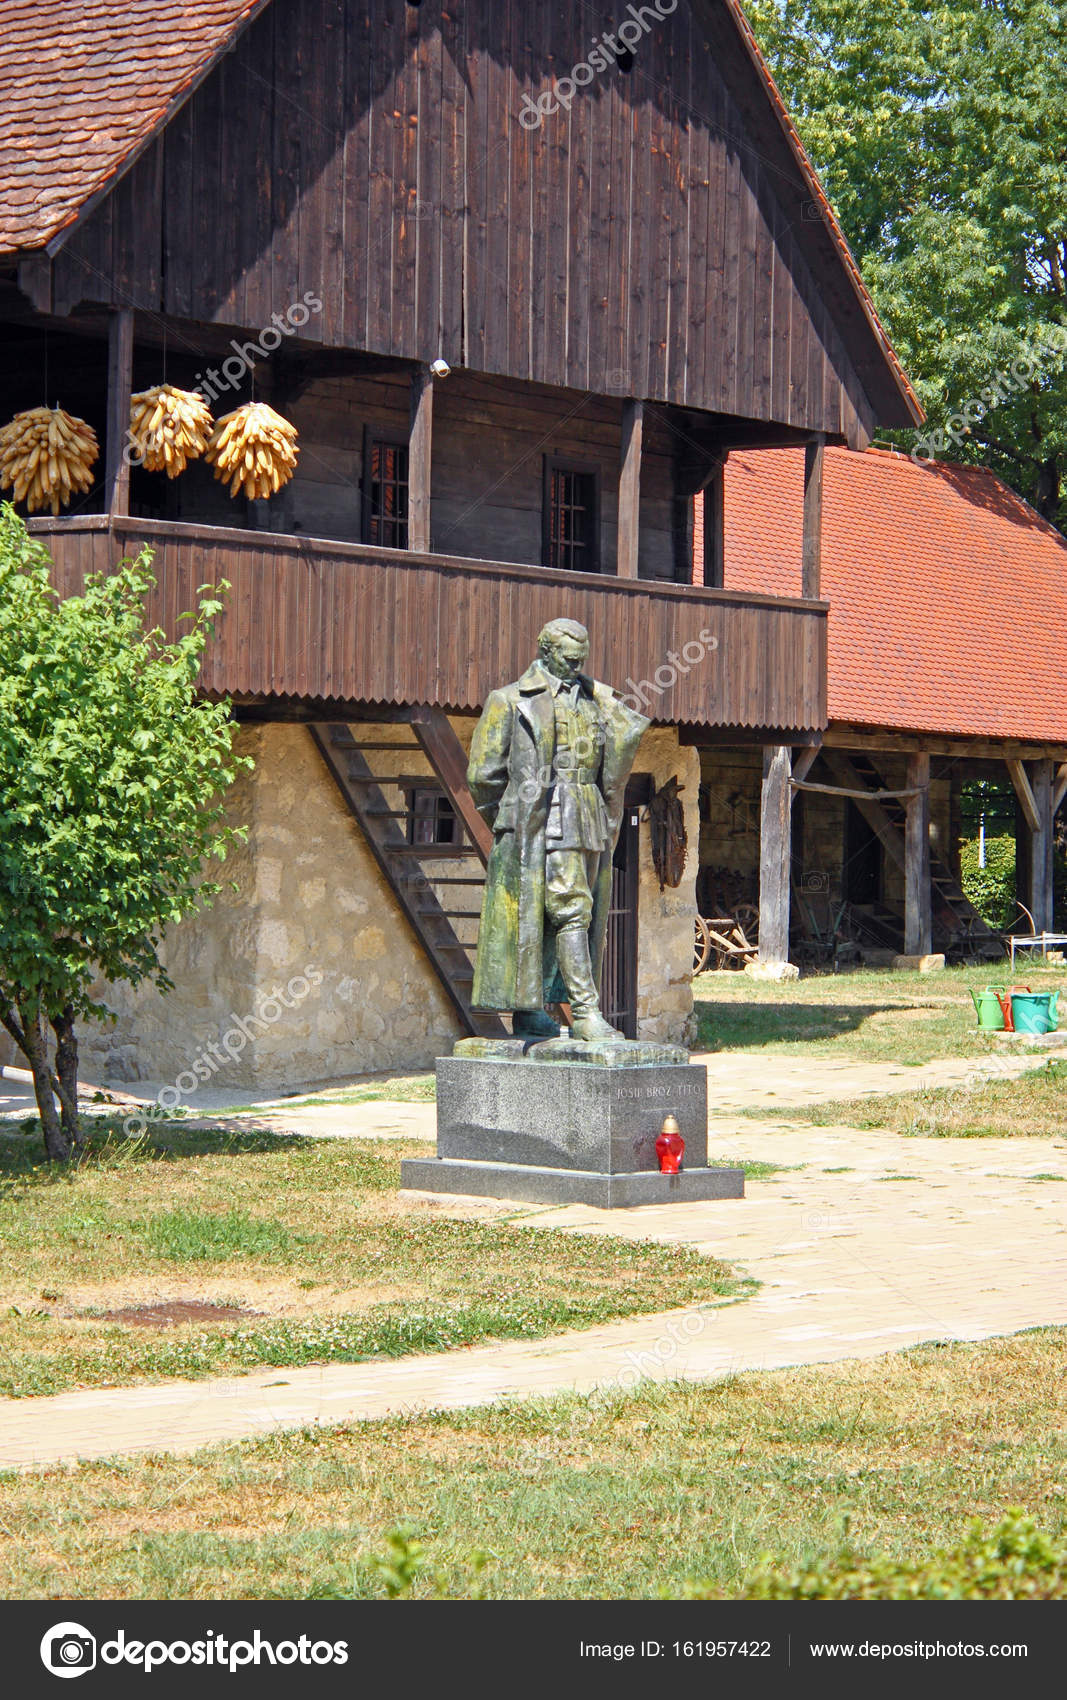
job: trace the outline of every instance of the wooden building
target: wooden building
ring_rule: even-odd
[[[875,950],[881,945],[914,955],[943,950],[958,958],[1003,952],[965,897],[960,878],[961,799],[966,784],[980,779],[1016,793],[1017,891],[1038,932],[1053,929],[1053,843],[1055,818],[1067,795],[1067,685],[1053,635],[1067,626],[1067,540],[992,474],[978,467],[916,462],[900,452],[873,449],[859,456],[831,448],[825,454],[822,526],[822,590],[829,603],[828,725],[819,743],[795,754],[791,790],[792,950],[801,961],[844,934]],[[724,546],[727,586],[774,585],[782,594],[797,588],[804,517],[804,455],[788,449],[771,455],[732,455],[726,469]],[[760,881],[760,753],[719,739],[702,747],[703,866],[698,895],[703,912],[720,907],[722,891],[756,897]],[[704,514],[698,500],[697,531],[701,542]]]
[[[695,866],[679,893],[655,891],[638,806],[651,785],[680,774],[696,832],[697,744],[730,735],[766,751],[765,816],[781,815],[791,748],[816,741],[826,726],[826,604],[820,598],[817,520],[824,445],[863,450],[876,427],[917,423],[921,413],[735,0],[574,7],[543,0],[106,0],[10,2],[0,52],[0,419],[47,399],[90,421],[105,446],[98,485],[57,518],[36,518],[63,590],[147,543],[158,575],[150,614],[170,630],[200,583],[231,583],[201,677],[205,691],[232,698],[258,769],[233,802],[251,824],[240,897],[170,943],[176,990],[166,1008],[126,999],[106,1052],[114,1069],[160,1077],[233,1015],[256,1027],[233,1078],[314,1077],[427,1061],[454,1036],[484,1024],[469,1007],[470,951],[486,836],[464,786],[464,742],[487,691],[526,666],[542,623],[564,612],[588,624],[597,674],[637,693],[657,723],[640,755],[619,855],[608,1007],[624,1028],[681,1036],[691,1004],[686,977]],[[130,392],[164,380],[203,390],[217,416],[256,395],[300,429],[297,476],[270,502],[232,500],[199,462],[172,482],[124,456]],[[804,460],[805,520],[789,592],[774,571],[734,586],[712,541],[693,582],[693,495],[721,515],[725,457],[789,446]],[[261,1032],[257,998],[308,963],[323,976],[315,1004]],[[764,880],[777,917],[789,865],[783,852]]]

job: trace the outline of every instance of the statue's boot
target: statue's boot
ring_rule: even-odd
[[[560,1037],[560,1027],[545,1010],[518,1010],[513,1013],[512,1031],[514,1037],[533,1040],[553,1039]]]
[[[585,1041],[613,1039],[620,1040],[624,1037],[601,1015],[599,1008],[599,996],[592,972],[588,933],[585,928],[564,928],[556,934],[556,950],[561,974],[568,990],[572,1014],[572,1038]]]

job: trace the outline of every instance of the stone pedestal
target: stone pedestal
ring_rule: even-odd
[[[582,1202],[608,1207],[743,1196],[743,1170],[707,1167],[707,1069],[687,1063],[618,1066],[512,1058],[458,1057],[439,1059],[437,1066],[438,1157],[403,1161],[401,1188],[548,1203]],[[660,1174],[654,1144],[668,1113],[676,1117],[686,1148],[680,1175]]]

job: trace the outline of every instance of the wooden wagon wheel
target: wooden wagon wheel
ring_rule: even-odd
[[[709,933],[707,922],[698,915],[695,920],[695,935],[693,971],[694,975],[702,972],[706,966],[712,950],[712,940]]]
[[[758,935],[759,909],[755,904],[747,903],[738,906],[734,913],[734,920],[741,927],[747,942],[754,944]]]

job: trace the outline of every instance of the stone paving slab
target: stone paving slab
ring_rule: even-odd
[[[925,1341],[978,1340],[1041,1325],[1067,1325],[1067,1139],[935,1140],[842,1129],[797,1128],[788,1142],[790,1161],[804,1166],[749,1185],[748,1199],[607,1212],[583,1206],[514,1208],[508,1213],[537,1225],[683,1244],[724,1259],[764,1284],[750,1301],[671,1311],[533,1342],[496,1344],[396,1361],[265,1370],[243,1377],[68,1393],[45,1399],[0,1401],[0,1467],[14,1468],[153,1451],[189,1453],[207,1444],[295,1428],[482,1404],[495,1399],[634,1385],[638,1378],[712,1380],[740,1372],[875,1356]],[[720,1131],[722,1155],[759,1159],[781,1151],[780,1125],[740,1118]],[[500,1219],[500,1204],[456,1199],[457,1212]],[[1041,1174],[1063,1174],[1063,1181],[1035,1179]]]

